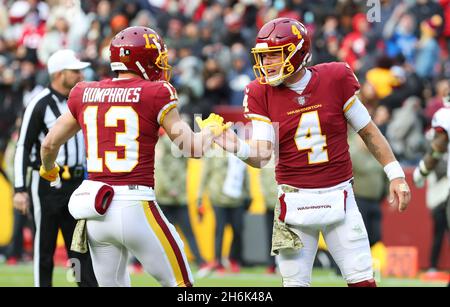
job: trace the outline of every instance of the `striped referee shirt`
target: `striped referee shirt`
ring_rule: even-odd
[[[48,86],[27,105],[24,113],[15,155],[14,167],[15,185],[15,192],[21,192],[26,191],[26,176],[28,167],[38,170],[41,164],[40,153],[41,143],[50,129],[55,123],[58,117],[68,111],[67,98]],[[60,166],[66,165],[72,167],[85,164],[85,152],[82,132],[80,131],[63,145],[59,151],[56,161]]]

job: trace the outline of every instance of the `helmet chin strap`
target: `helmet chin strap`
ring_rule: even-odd
[[[267,77],[266,75],[266,80],[267,80],[269,85],[273,86],[277,86],[281,84],[283,82],[284,78],[282,78],[283,70],[285,68],[281,68],[279,74],[273,77]],[[265,68],[261,68],[262,72],[267,75],[267,74],[264,69]],[[270,81],[272,80],[277,80],[275,81]]]
[[[142,65],[141,65],[139,61],[136,61],[135,63],[141,72],[143,76],[146,80],[149,80],[149,78],[145,70]]]
[[[293,73],[296,73],[305,67],[306,67],[306,65],[310,62],[311,58],[312,58],[310,53],[307,53],[304,58],[303,62],[299,65],[299,68]]]
[[[277,80],[273,82],[269,82],[270,87],[271,86],[275,86],[273,87],[278,86],[285,80],[281,78],[282,79]]]

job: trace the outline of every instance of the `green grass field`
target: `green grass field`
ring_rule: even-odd
[[[264,268],[259,267],[253,268],[244,268],[240,274],[226,274],[220,276],[214,273],[204,278],[197,278],[195,281],[195,286],[206,287],[277,287],[281,286],[281,278],[278,274],[274,275],[269,275],[264,273]],[[13,266],[7,266],[0,263],[0,287],[33,287],[33,280],[32,267],[30,264]],[[446,286],[446,282],[426,282],[416,279],[381,278],[377,280],[378,285],[382,287],[439,287]],[[313,279],[312,286],[319,287],[345,287],[346,285],[342,278],[331,271],[315,269],[313,273]],[[68,281],[66,277],[68,271],[64,268],[56,266],[53,279],[54,286],[63,287],[71,287],[76,284]],[[131,274],[132,286],[148,287],[158,286],[157,282],[146,274]]]

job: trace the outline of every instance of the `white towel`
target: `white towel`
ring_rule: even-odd
[[[100,217],[105,214],[114,196],[114,190],[112,186],[98,181],[84,180],[80,186],[75,190],[71,196],[69,203],[69,212],[76,220],[85,219],[91,219]]]
[[[292,193],[283,193],[280,198],[280,220],[289,225],[311,227],[319,227],[333,224],[342,221],[345,217],[345,211],[347,192],[344,190],[335,190],[329,192],[320,194],[318,193],[298,192]]]
[[[243,161],[238,158],[233,154],[227,154],[228,164],[226,176],[223,187],[222,192],[229,197],[237,199],[242,195],[244,179],[245,179],[246,165]]]

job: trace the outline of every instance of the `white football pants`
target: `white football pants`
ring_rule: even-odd
[[[184,251],[184,245],[173,225],[168,222],[156,202],[135,200],[113,200],[105,215],[101,219],[88,220],[87,225],[88,240],[95,274],[100,286],[131,286],[129,274],[127,270],[128,260],[128,252],[134,255],[141,263],[146,272],[152,276],[163,286],[189,286],[193,284],[193,278]]]
[[[372,259],[367,232],[361,215],[358,209],[351,184],[345,183],[347,194],[345,219],[341,222],[320,228],[295,227],[293,230],[300,238],[304,246],[300,250],[286,249],[281,250],[277,258],[280,272],[283,279],[283,286],[288,287],[302,286],[305,287],[310,286],[313,264],[318,247],[319,233],[322,232],[325,241],[330,252],[340,269],[345,280],[349,283],[356,283],[373,278]]]

